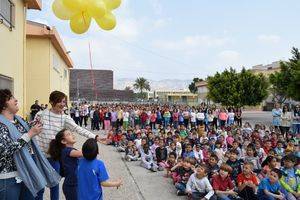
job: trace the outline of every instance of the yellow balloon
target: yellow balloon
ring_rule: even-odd
[[[70,21],[70,25],[71,29],[74,33],[81,34],[86,32],[89,28],[91,22],[91,18],[87,12],[82,12],[73,16]]]
[[[96,18],[100,18],[103,17],[106,13],[106,5],[103,0],[89,0],[89,1],[87,5],[87,10],[90,15],[91,16]]]
[[[112,30],[116,25],[116,19],[114,15],[110,12],[108,12],[103,16],[105,17],[99,18],[95,18],[95,19],[97,23],[102,29],[107,30]]]
[[[64,5],[62,1],[63,0],[55,0],[52,5],[52,8],[53,12],[57,18],[64,20],[69,20],[75,13],[71,11],[71,10],[64,6]]]
[[[64,6],[71,10],[76,12],[85,11],[87,8],[86,9],[87,5],[87,1],[85,0],[63,0],[63,4],[66,5]]]
[[[115,9],[119,7],[121,3],[121,0],[104,0],[104,1],[106,4],[107,8],[109,8],[111,10]]]

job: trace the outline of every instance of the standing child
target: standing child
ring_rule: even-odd
[[[208,200],[213,196],[214,192],[212,187],[207,177],[207,168],[205,165],[201,164],[196,168],[196,172],[191,175],[186,186],[186,192],[191,196],[192,200],[204,199]]]
[[[76,150],[73,146],[76,142],[75,138],[71,131],[67,130],[68,129],[64,129],[60,131],[59,131],[55,137],[50,143],[48,152],[53,160],[62,162],[61,163],[61,175],[65,177],[63,185],[63,192],[65,196],[66,200],[77,200],[77,176],[78,158],[82,156],[82,152],[78,150]]]
[[[102,187],[120,187],[122,184],[122,180],[120,179],[116,181],[109,181],[109,177],[104,164],[102,160],[96,159],[99,151],[97,142],[93,139],[89,139],[82,145],[82,150],[83,158],[79,160],[78,173],[78,195],[79,199],[90,200],[96,200],[94,199],[102,200],[103,196]]]
[[[281,187],[278,180],[280,179],[282,175],[280,170],[276,168],[273,168],[267,178],[264,178],[260,183],[258,187],[258,196],[259,200],[269,200],[278,199],[282,200],[285,199],[285,195],[280,192],[281,188]]]

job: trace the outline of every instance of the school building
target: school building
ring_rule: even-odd
[[[29,9],[42,10],[42,4],[41,0],[0,0],[0,46],[0,89],[9,88],[18,100],[20,109],[18,114],[26,118],[30,111],[30,107],[37,98],[42,103],[48,103],[48,98],[51,91],[56,89],[68,93],[69,73],[69,68],[73,66],[71,59],[69,58],[63,45],[55,29],[36,23],[27,22],[27,12]]]

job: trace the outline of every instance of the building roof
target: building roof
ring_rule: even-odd
[[[41,10],[42,8],[42,4],[41,0],[24,0],[24,3],[27,4],[27,8],[30,9]]]
[[[72,60],[68,54],[68,53],[55,27],[52,27],[52,28],[44,24],[39,23],[30,21],[27,21],[26,33],[26,37],[31,38],[46,38],[51,40],[51,42],[61,57],[69,68],[73,68],[73,64]]]

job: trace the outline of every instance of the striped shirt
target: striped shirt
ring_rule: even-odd
[[[55,139],[56,134],[63,129],[67,129],[73,132],[75,132],[85,137],[90,138],[95,138],[95,134],[94,134],[87,130],[77,125],[74,121],[69,115],[63,114],[56,114],[48,110],[45,110],[38,112],[35,117],[35,119],[39,119],[42,123],[43,124],[43,128],[41,133],[35,137],[38,144],[42,151],[46,156],[46,157],[50,157],[50,155],[46,153],[48,152],[49,145],[52,139]]]

